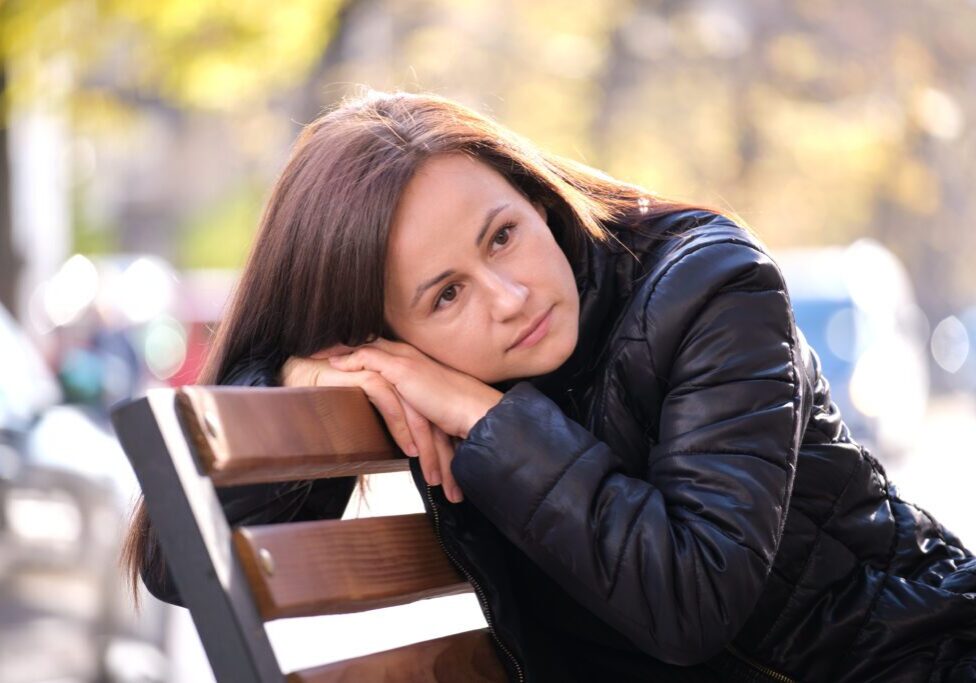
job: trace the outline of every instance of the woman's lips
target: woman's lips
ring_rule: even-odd
[[[548,334],[551,324],[552,310],[551,306],[542,319],[529,333],[524,339],[510,348],[510,350],[528,348],[535,345]]]

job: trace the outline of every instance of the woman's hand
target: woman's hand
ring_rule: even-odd
[[[380,338],[344,354],[336,354],[333,349],[315,354],[313,358],[326,357],[333,368],[345,371],[374,371],[390,383],[404,400],[448,435],[466,439],[471,428],[493,406],[502,398],[502,393],[471,376],[439,363],[409,344]]]
[[[403,452],[412,457],[418,457],[426,481],[432,485],[443,485],[445,496],[453,502],[460,502],[463,497],[450,472],[450,464],[454,454],[454,444],[452,438],[413,408],[382,375],[371,370],[350,371],[333,368],[326,359],[331,355],[342,354],[352,351],[352,347],[337,345],[317,353],[311,358],[290,357],[282,369],[282,383],[286,386],[359,386],[383,418],[392,437]]]

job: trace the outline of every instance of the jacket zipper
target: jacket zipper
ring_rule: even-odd
[[[487,623],[490,634],[500,648],[510,659],[516,671],[519,683],[524,683],[524,676],[521,665],[516,658],[502,641],[495,631],[493,626],[491,613],[484,593],[477,581],[447,548],[443,541],[440,531],[440,521],[437,506],[431,494],[431,486],[427,485],[426,491],[427,498],[434,516],[434,525],[435,535],[441,548],[451,561],[462,573],[474,589]]]
[[[794,679],[767,667],[759,663],[742,653],[729,644],[726,649],[735,657],[749,666],[777,682],[782,683],[798,683]]]

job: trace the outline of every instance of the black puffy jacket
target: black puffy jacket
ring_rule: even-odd
[[[620,242],[592,244],[574,268],[580,293],[580,342],[570,359],[550,375],[495,385],[506,393],[457,446],[452,470],[466,497],[460,505],[447,502],[439,487],[427,487],[414,458],[410,462],[415,482],[448,555],[473,584],[504,664],[513,681],[808,681],[813,682],[976,681],[976,560],[960,541],[923,510],[902,500],[876,460],[851,437],[830,397],[817,357],[795,327],[782,274],[756,238],[724,217],[701,211],[688,211],[649,221],[638,230],[612,228]],[[229,521],[237,524],[340,516],[353,487],[352,479],[227,488],[220,493]],[[274,385],[278,368],[256,359],[241,366],[223,383]],[[166,601],[180,602],[171,585],[143,570],[148,589]],[[144,570],[159,561],[148,556]]]

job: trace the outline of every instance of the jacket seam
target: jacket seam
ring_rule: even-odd
[[[891,565],[894,554],[897,548],[897,542],[899,537],[897,525],[893,530],[885,569],[869,605],[868,609],[857,631],[851,641],[851,644],[841,660],[841,664],[846,664],[857,648],[860,644],[865,630],[875,613],[877,606],[891,576]],[[890,498],[888,500],[890,506]]]
[[[899,539],[899,533],[895,510],[892,504],[894,498],[890,492],[888,479],[882,468],[883,492],[889,512],[894,522],[883,574],[862,621],[848,649],[840,661],[845,664],[851,657],[860,643],[867,626],[873,617],[881,597],[890,579],[893,560],[896,553]],[[857,462],[866,462],[873,474],[877,474],[876,461],[861,445],[860,450],[862,458]],[[926,515],[933,523],[935,522],[926,511]],[[945,538],[939,533],[940,539],[945,543]],[[938,523],[934,523],[937,529],[939,527]]]
[[[797,414],[800,409],[802,385],[798,378],[796,351],[797,340],[794,331],[795,323],[787,295],[788,334],[789,342],[789,361],[794,385],[792,397],[790,440],[788,448],[792,451],[796,439],[796,457],[799,458],[799,451],[802,445],[802,434],[797,434]],[[789,511],[787,500],[792,496],[792,483],[791,481],[784,491],[780,503],[782,515],[777,533],[777,545],[772,563],[775,563],[775,556],[779,551]],[[771,627],[763,643],[767,642],[775,629]],[[812,558],[812,553],[810,553],[805,564],[804,571]],[[790,599],[796,594],[797,587],[795,584]],[[794,478],[797,468],[795,464],[792,468]],[[785,612],[785,608],[776,622],[780,620]],[[777,270],[782,280],[782,276],[777,266]],[[835,507],[839,500],[835,502]]]
[[[738,455],[751,457],[785,470],[792,469],[789,464],[763,456],[754,451],[750,451],[739,449],[725,449],[716,450],[689,450],[669,452],[655,459],[650,465],[648,469],[648,473],[654,470],[657,465],[664,461],[675,457],[704,455]]]
[[[789,432],[790,436],[790,449],[792,449],[792,440],[795,434],[797,396],[799,389],[797,383],[792,383],[794,390],[791,396],[790,406],[791,418],[791,423]],[[701,451],[702,454],[726,453],[731,454],[748,454],[766,460],[762,456],[744,449],[722,449],[717,451]],[[755,415],[784,408],[786,404],[776,404],[760,407],[744,415]],[[734,416],[726,417],[708,424],[709,428],[717,425],[721,425],[742,416]],[[670,454],[684,454],[680,451],[676,452],[671,451]],[[689,450],[687,454],[694,454],[698,451]],[[696,430],[691,430],[681,435],[691,433]],[[801,444],[797,443],[797,451]]]
[[[715,523],[703,517],[696,516],[690,520],[682,520],[682,524],[686,525],[700,522],[708,525],[724,536],[738,546],[748,550],[759,559],[765,568],[769,569],[772,563],[764,557],[761,553],[747,544],[735,538]],[[686,509],[690,509],[686,504],[680,503],[675,503],[671,506]]]
[[[699,552],[695,552],[692,557],[693,561],[696,581],[696,602],[698,617],[698,637],[700,649],[705,650],[704,633],[704,621],[702,611],[703,579]]]
[[[607,594],[608,596],[612,594],[616,587],[624,556],[633,531],[636,527],[637,521],[643,512],[655,490],[649,486],[649,490],[631,520],[628,526],[615,563],[610,585]]]
[[[790,385],[795,384],[793,380],[780,377],[748,377],[729,381],[712,384],[684,382],[673,389],[670,393],[678,392],[679,397],[683,395],[682,391],[686,389],[691,390],[698,390],[718,388],[731,384],[750,382],[776,382]]]
[[[798,466],[799,456],[803,440],[803,432],[797,429],[799,416],[802,406],[804,386],[799,375],[798,366],[796,329],[794,316],[789,297],[785,290],[781,290],[786,304],[788,325],[787,330],[789,341],[789,364],[793,382],[793,388],[791,418],[791,435],[789,448],[795,452],[794,462],[792,468],[792,477],[784,491],[780,503],[782,515],[777,533],[777,554],[784,533],[789,511],[788,504],[792,497],[792,492]],[[781,282],[786,282],[778,265],[773,263]]]
[[[780,287],[733,287],[731,288],[723,288],[715,292],[713,297],[722,295],[738,293],[756,294],[767,293],[785,293],[784,289]]]
[[[817,530],[804,564],[796,579],[791,581],[792,585],[792,590],[786,602],[779,615],[767,632],[767,634],[759,644],[757,649],[764,649],[769,640],[773,636],[791,608],[795,603],[795,597],[805,577],[814,556],[821,542],[821,537],[825,534],[829,535],[824,529],[835,516],[841,501],[852,483],[857,470],[857,461],[852,465],[845,484],[836,497],[829,513],[823,521],[817,525]]]
[[[522,533],[528,533],[529,527],[531,527],[538,512],[554,489],[574,465],[580,461],[584,455],[598,444],[592,444],[582,450],[572,458],[546,490],[534,507],[532,512],[525,524],[522,527]]]

